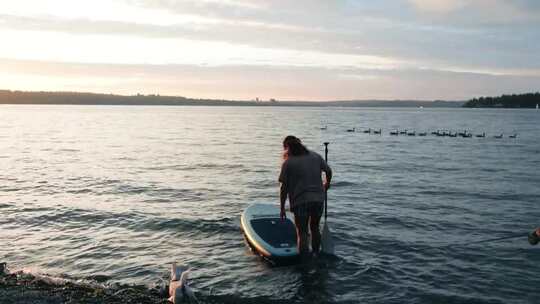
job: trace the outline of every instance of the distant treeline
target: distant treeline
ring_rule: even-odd
[[[243,101],[212,99],[196,99],[177,96],[144,95],[140,94],[129,96],[109,94],[84,93],[76,92],[34,92],[20,91],[0,90],[0,104],[54,104],[77,105],[190,105],[213,106],[297,106],[320,107],[336,106],[339,107],[460,107],[463,102],[445,101],[438,100],[434,101],[402,100],[361,100],[339,101],[310,102],[304,101],[277,101],[273,99],[266,101],[253,100],[249,101]]]
[[[109,94],[84,93],[76,92],[36,92],[18,91],[0,90],[0,104],[55,104],[78,105],[252,105],[256,102],[244,102],[225,100],[199,99],[193,99],[177,96],[144,95],[140,94],[129,96]]]
[[[470,100],[463,105],[463,107],[474,108],[482,107],[485,108],[535,108],[537,104],[540,104],[540,93],[533,93],[521,94],[503,95],[499,97],[485,97],[475,98]]]

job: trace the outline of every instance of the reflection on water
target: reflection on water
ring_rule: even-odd
[[[118,282],[150,284],[165,276],[172,260],[195,268],[192,284],[209,303],[404,303],[533,303],[538,296],[540,248],[529,247],[525,239],[467,246],[458,244],[530,230],[539,224],[540,142],[537,130],[538,113],[525,110],[407,109],[169,107],[79,106],[1,106],[0,113],[0,239],[0,259],[14,265],[35,267],[51,273],[67,273],[79,278],[103,274]],[[254,202],[278,203],[277,175],[279,170],[282,138],[290,133],[302,138],[309,148],[323,152],[323,141],[330,141],[329,161],[335,172],[335,183],[329,194],[329,219],[337,246],[337,258],[326,258],[303,266],[269,267],[247,249],[240,232],[239,217],[244,208]],[[424,131],[467,129],[474,133],[486,132],[487,138],[467,138],[389,136],[392,129]],[[345,132],[354,126],[357,130],[382,128],[382,135]],[[518,139],[495,139],[491,135],[519,133]]]

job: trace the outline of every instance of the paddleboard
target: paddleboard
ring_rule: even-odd
[[[292,220],[294,216],[289,212],[286,213],[287,218],[283,220],[280,219],[280,211],[278,205],[264,204],[254,204],[246,208],[241,217],[241,226],[247,241],[252,248],[263,257],[271,261],[280,262],[291,261],[299,257],[297,246],[297,239],[295,226]]]

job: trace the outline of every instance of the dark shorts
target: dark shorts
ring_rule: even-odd
[[[298,205],[291,209],[291,210],[295,216],[304,217],[316,217],[320,218],[322,216],[324,207],[324,203],[322,202],[306,202],[308,203],[303,203]]]

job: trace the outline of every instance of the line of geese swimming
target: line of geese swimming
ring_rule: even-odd
[[[378,134],[378,135],[382,134],[382,129],[375,130],[369,129],[365,130],[363,130],[362,133],[373,134]],[[356,128],[351,128],[353,129],[348,129],[345,131],[350,132],[356,132]]]
[[[432,135],[440,137],[455,137],[472,138],[473,134],[466,130],[459,132],[455,132],[444,130],[438,130],[429,133]],[[427,136],[429,132],[418,132],[418,133],[414,130],[396,130],[389,131],[389,135],[396,136],[400,135],[413,136]],[[361,132],[367,134],[382,135],[382,129],[374,129],[369,128],[361,131]],[[475,134],[474,137],[481,138],[486,138],[486,133],[484,132],[480,134]],[[353,128],[345,130],[350,133],[358,132],[354,126]],[[503,138],[503,133],[499,134],[492,137],[499,139]],[[517,138],[517,132],[508,136],[510,138]],[[322,130],[327,130],[327,126],[319,128]]]
[[[430,134],[435,136],[442,137],[453,137],[472,138],[473,134],[466,130],[458,132],[455,132],[443,130],[431,131]],[[401,130],[401,131],[395,130],[390,132],[390,135],[398,135],[417,136],[415,135],[422,136],[426,136],[429,134],[426,132],[422,132],[416,133],[416,131]],[[484,132],[480,134],[475,134],[474,137],[481,138],[486,138],[486,133]],[[499,134],[492,137],[497,139],[503,138],[503,133]],[[508,136],[510,138],[517,138],[517,132]]]

